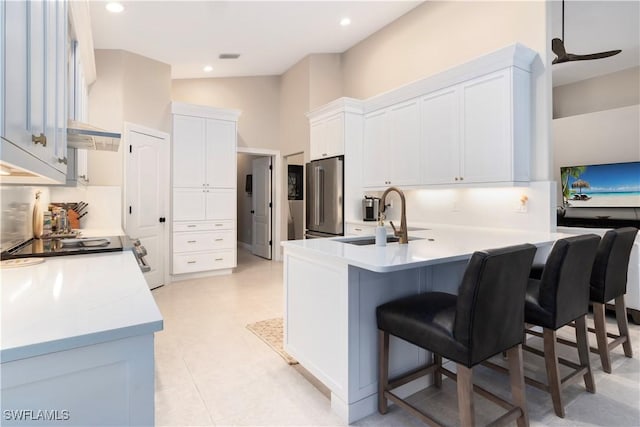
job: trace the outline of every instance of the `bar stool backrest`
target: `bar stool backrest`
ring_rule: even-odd
[[[570,322],[587,313],[588,309],[590,288],[589,282],[600,237],[594,234],[588,234],[557,240],[546,262],[541,278],[539,300],[540,306],[551,313],[554,325],[557,328]]]
[[[470,349],[470,367],[522,342],[524,322],[524,301],[527,282],[536,249],[534,245],[525,244],[473,253],[466,269],[458,293],[454,331],[455,339]]]
[[[626,294],[627,276],[630,255],[638,230],[633,227],[628,227],[608,231],[603,237],[598,248],[591,276],[591,300],[603,304],[619,296]]]

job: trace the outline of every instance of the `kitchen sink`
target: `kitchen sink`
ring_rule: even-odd
[[[355,237],[344,239],[336,239],[338,241],[349,244],[361,246],[370,245],[375,245],[375,237],[368,236],[366,237]],[[392,235],[387,235],[387,243],[395,243],[399,241],[399,237]],[[418,240],[423,240],[422,238],[410,237],[408,239],[409,241]]]

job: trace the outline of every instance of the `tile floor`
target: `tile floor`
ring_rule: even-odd
[[[338,426],[345,425],[331,412],[328,398],[245,327],[248,323],[280,316],[283,310],[282,263],[267,261],[240,250],[238,256],[238,266],[235,274],[173,283],[155,290],[153,294],[164,317],[164,330],[156,335],[156,426],[215,426],[224,425],[261,426]],[[597,390],[597,394],[588,394],[580,382],[565,389],[566,419],[555,417],[548,395],[528,386],[526,390],[532,426],[640,426],[640,325],[631,325],[634,358],[625,358],[620,347],[613,354],[613,375],[602,372],[597,354],[591,355]],[[412,395],[412,402],[420,407],[438,407],[442,420],[457,425],[455,382],[444,380],[442,392],[431,389]],[[386,416],[375,414],[358,422],[355,426],[425,426],[393,405]],[[476,397],[476,414],[480,425],[502,411],[482,398]],[[481,368],[476,371],[477,381],[505,385],[502,389],[508,392],[506,377]],[[542,361],[534,356],[524,355],[528,369],[542,370]]]

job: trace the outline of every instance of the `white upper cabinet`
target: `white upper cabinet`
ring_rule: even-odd
[[[422,185],[457,184],[508,183],[529,181],[529,91],[528,74],[516,68],[507,68],[422,97],[421,163]],[[518,105],[518,111],[514,110],[513,105]]]
[[[205,170],[206,154],[206,120],[202,118],[189,116],[174,115],[173,120],[173,165],[174,169],[173,184],[174,187],[204,187],[206,183],[206,174]]]
[[[235,188],[237,184],[237,178],[235,174],[237,160],[236,157],[236,123],[229,121],[210,119],[206,119],[206,183],[208,187],[227,188]]]
[[[364,120],[363,171],[363,185],[367,188],[416,185],[420,184],[420,106],[417,98],[367,115]]]
[[[0,15],[2,36],[2,87],[1,98],[2,108],[0,126],[2,138],[0,159],[6,167],[20,170],[22,175],[2,177],[4,182],[14,183],[64,183],[67,168],[66,147],[66,129],[67,31],[67,2],[62,0],[52,1],[28,1],[2,2]]]
[[[307,114],[310,121],[310,148],[309,150],[310,160],[314,160],[342,155],[345,155],[345,146],[346,140],[356,135],[360,131],[356,128],[360,123],[352,118],[355,113],[360,115],[362,111],[361,102],[350,98],[340,98]]]
[[[332,116],[314,122],[310,124],[311,129],[310,146],[310,156],[311,160],[319,159],[328,157],[332,157],[344,154],[344,141],[345,137],[344,122],[344,113],[339,113]]]

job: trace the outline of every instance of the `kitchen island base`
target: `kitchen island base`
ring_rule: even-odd
[[[284,264],[285,276],[285,350],[299,361],[301,365],[319,379],[331,392],[331,408],[346,422],[352,423],[375,412],[377,408],[377,331],[375,312],[377,306],[389,301],[409,295],[438,290],[455,294],[466,265],[467,260],[385,273],[379,273],[352,266],[336,260],[320,256],[308,257],[303,254],[286,251]],[[390,343],[391,364],[389,368],[391,377],[397,376],[424,365],[431,359],[430,353],[405,341],[392,337]],[[426,377],[398,389],[398,394],[404,398],[430,385],[432,377]]]
[[[153,334],[146,334],[3,363],[1,378],[2,426],[60,425],[71,426],[106,425],[129,426],[154,426],[154,339]]]

